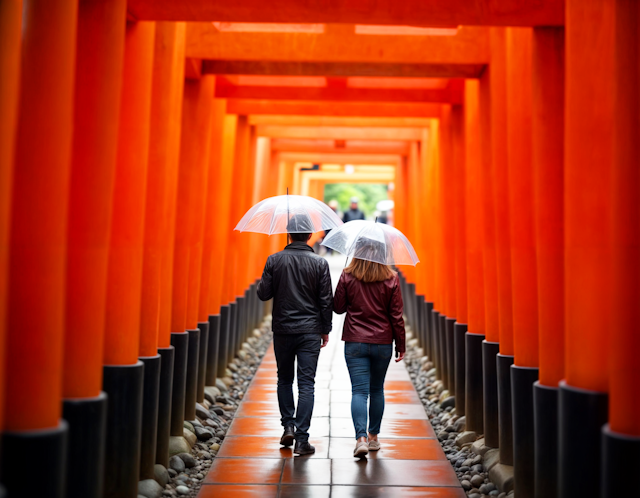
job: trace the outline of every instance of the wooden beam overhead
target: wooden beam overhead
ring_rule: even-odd
[[[366,154],[358,153],[354,154],[344,153],[325,153],[303,152],[280,152],[280,160],[296,162],[308,162],[314,164],[321,164],[325,163],[332,164],[374,165],[397,165],[401,159],[401,155],[387,154]]]
[[[346,127],[302,126],[260,125],[257,128],[257,136],[272,138],[326,139],[341,140],[373,140],[416,141],[422,139],[422,129],[418,128],[381,128]]]
[[[382,154],[407,155],[409,152],[408,142],[404,141],[354,140],[333,140],[327,139],[323,140],[315,139],[271,139],[271,150],[279,152],[296,152],[329,153],[354,154]]]
[[[386,118],[366,117],[342,117],[320,116],[297,116],[275,115],[253,115],[249,117],[249,123],[253,125],[271,124],[276,125],[303,126],[351,126],[374,127],[429,127],[431,124],[431,119],[427,118],[414,118],[390,117]]]
[[[405,117],[440,118],[441,104],[427,103],[377,103],[326,101],[286,101],[242,99],[228,99],[227,104],[227,113],[243,115],[280,115],[362,117]]]
[[[386,25],[401,25],[435,27],[439,26],[448,27],[461,25],[510,26],[556,26],[565,24],[564,1],[558,0],[448,0],[407,0],[400,2],[396,0],[334,0],[330,3],[293,0],[273,0],[266,6],[263,0],[244,0],[240,2],[222,2],[207,0],[129,0],[127,5],[129,17],[139,20],[202,21],[278,23],[344,23]]]

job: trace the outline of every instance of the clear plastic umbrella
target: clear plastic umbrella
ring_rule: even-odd
[[[410,265],[415,266],[419,261],[415,251],[411,244],[404,234],[395,228],[385,224],[362,220],[355,220],[344,224],[336,230],[332,230],[324,239],[322,244],[349,257],[367,260],[387,265]]]
[[[313,233],[318,231],[335,229],[343,223],[333,210],[324,203],[312,197],[297,195],[282,195],[264,199],[252,207],[243,217],[234,229],[243,232],[252,232],[268,234],[291,233]]]

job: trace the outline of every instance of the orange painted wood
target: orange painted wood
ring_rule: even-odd
[[[142,283],[145,193],[149,145],[152,70],[154,49],[155,22],[127,23],[118,138],[118,144],[108,268],[104,365],[127,365],[136,363],[139,355],[139,347]]]
[[[57,427],[61,412],[64,318],[64,301],[71,146],[73,127],[73,88],[75,68],[77,1],[64,2],[26,3],[21,30],[21,73],[18,122],[12,187],[9,260],[5,373],[9,373],[5,390],[6,407],[4,428],[9,432]]]
[[[194,224],[190,242],[191,248],[189,262],[189,278],[187,302],[187,329],[193,329],[197,328],[200,299],[199,295],[201,287],[204,235],[208,188],[208,177],[211,166],[210,156],[213,112],[213,93],[215,81],[211,75],[205,75],[199,81],[199,97],[197,107],[197,118],[193,119],[193,131],[183,126],[183,130],[190,132],[193,146],[189,148],[193,154],[188,161],[197,166],[197,174],[193,178],[195,187],[192,191]],[[181,147],[185,145],[183,139]]]
[[[81,398],[98,396],[102,390],[103,350],[105,324],[108,258],[114,184],[115,180],[120,100],[123,71],[126,5],[124,0],[107,3],[90,0],[79,3],[74,110],[74,126],[69,211],[63,388],[64,398]]]
[[[320,23],[362,23],[378,25],[443,26],[448,27],[467,24],[476,25],[562,25],[564,18],[563,4],[553,0],[504,0],[498,3],[488,0],[481,0],[470,3],[465,0],[409,0],[400,7],[391,0],[377,2],[374,9],[370,3],[360,0],[354,1],[342,0],[334,2],[329,10],[322,4],[310,4],[287,0],[275,0],[269,9],[264,9],[264,4],[256,0],[246,1],[239,5],[232,3],[213,3],[203,0],[190,2],[186,4],[176,3],[169,0],[132,0],[129,7],[130,15],[138,19],[173,19],[194,21]]]
[[[536,246],[534,220],[534,177],[532,159],[532,28],[507,28],[507,133],[510,226],[511,246],[512,297],[514,353],[516,365],[527,367],[538,367],[538,308]]]
[[[480,97],[479,101],[481,158],[480,183],[482,203],[483,251],[483,266],[485,317],[485,339],[490,342],[499,342],[500,321],[498,307],[498,289],[495,233],[496,229],[494,215],[495,205],[493,192],[494,188],[492,174],[492,106],[494,95],[492,88],[493,82],[497,77],[493,72],[493,63],[480,79],[479,84]]]
[[[432,170],[436,167],[435,164],[439,159],[439,142],[434,136],[433,129],[424,128],[422,134],[422,139],[420,143],[421,151],[421,172],[420,187],[421,213],[423,221],[421,225],[422,249],[423,256],[417,268],[421,275],[423,281],[425,300],[429,302],[433,302],[434,296],[434,283],[433,279],[434,267],[434,260],[433,235],[432,226],[430,221],[432,217],[432,198],[433,186],[430,177]],[[395,201],[395,192],[391,189],[389,197]]]
[[[613,195],[611,188],[614,88],[612,78],[606,76],[614,73],[614,25],[613,2],[609,0],[596,0],[589,2],[567,0],[565,88],[565,171],[564,178],[565,212],[565,379],[571,386],[603,392],[608,390],[607,333],[612,324],[609,297],[611,293],[611,210]]]
[[[213,274],[215,245],[219,243],[226,244],[226,229],[221,234],[220,217],[221,204],[229,201],[229,194],[228,183],[225,191],[223,181],[223,174],[220,161],[224,126],[225,111],[226,103],[214,98],[211,109],[212,115],[209,141],[210,147],[206,196],[206,206],[203,239],[201,270],[198,311],[198,322],[204,322],[208,320],[209,314],[215,314],[219,311],[211,311],[210,303]],[[221,235],[225,235],[225,240],[220,240]]]
[[[452,194],[452,206],[454,222],[454,243],[455,275],[456,319],[460,324],[468,323],[467,271],[467,265],[466,200],[466,161],[465,136],[465,121],[464,110],[462,106],[452,106],[451,123],[452,127],[453,171],[454,180]]]
[[[12,178],[15,155],[15,139],[17,133],[20,73],[22,1],[0,3],[0,72],[3,76],[0,80],[0,353],[0,357],[5,358],[7,297],[9,250],[9,234]],[[0,366],[0,430],[4,429],[4,407],[5,365],[4,360]]]
[[[360,127],[302,126],[260,125],[258,128],[258,135],[271,138],[325,139],[340,140],[372,140],[413,141],[420,140],[422,131],[418,128],[384,128],[380,127],[364,128]]]
[[[368,117],[423,117],[438,118],[440,114],[440,105],[431,103],[424,104],[414,103],[374,103],[352,102],[325,102],[280,101],[241,99],[232,99],[227,102],[227,112],[240,115],[262,114],[336,116],[351,117],[361,116]]]
[[[180,149],[175,227],[175,238],[173,276],[172,332],[182,332],[187,329],[195,329],[197,325],[197,311],[199,284],[194,284],[196,268],[200,267],[200,257],[197,246],[198,235],[202,235],[202,224],[204,201],[206,181],[205,171],[209,166],[209,159],[206,150],[210,142],[211,107],[214,83],[211,77],[198,80],[186,80],[184,84]],[[189,300],[189,292],[193,296]]]
[[[637,165],[640,152],[640,96],[638,92],[640,84],[640,39],[638,35],[640,24],[640,11],[637,1],[617,1],[615,5],[615,81],[614,154],[612,182],[612,217],[613,253],[610,342],[609,423],[613,431],[636,437],[640,436],[640,399],[638,391],[640,387],[640,366],[636,355],[640,341],[634,325],[637,319],[637,307],[640,300],[640,212],[638,200],[640,196],[640,170]]]
[[[422,200],[421,178],[422,174],[421,171],[419,143],[414,141],[410,143],[409,154],[406,165],[407,169],[408,197],[408,209],[407,214],[410,221],[410,240],[419,258],[422,262],[425,258],[423,250],[423,234],[422,229],[425,213],[421,208]],[[415,266],[411,273],[415,287],[416,294],[424,295],[424,283],[422,277],[422,272]]]
[[[235,146],[238,116],[225,114],[221,131],[217,130],[215,121],[212,129],[213,133],[221,133],[219,149],[215,149],[215,145],[218,139],[214,139],[211,159],[220,163],[220,177],[219,190],[220,202],[217,214],[216,228],[214,243],[214,251],[212,257],[212,276],[210,303],[211,313],[218,314],[221,306],[229,303],[226,279],[228,266],[232,263],[232,258],[229,252],[233,227],[231,223],[230,214],[231,207],[234,197],[232,190],[233,167],[235,156]]]
[[[277,115],[253,115],[248,117],[251,125],[263,125],[267,124],[278,125],[321,126],[342,126],[381,127],[415,127],[428,128],[431,124],[431,119],[427,118],[395,117],[378,118],[374,117],[343,117],[321,116],[299,116]],[[274,142],[273,150],[277,148]]]
[[[535,212],[539,315],[539,377],[541,384],[554,387],[564,378],[564,228],[563,205],[564,161],[564,28],[535,28],[533,32],[532,54],[533,102],[532,124]]]
[[[357,33],[354,25],[344,24],[326,25],[321,33],[235,32],[223,32],[211,23],[194,23],[189,25],[187,37],[187,51],[189,56],[203,58],[203,71],[229,75],[277,75],[337,77],[351,76],[370,77],[448,77],[459,78],[478,77],[490,59],[488,29],[477,26],[460,26],[454,36],[415,36],[403,34],[391,36],[362,35]]]
[[[440,187],[441,211],[440,216],[442,244],[441,264],[443,297],[442,295],[443,308],[439,310],[449,318],[457,318],[456,290],[456,257],[455,234],[456,230],[455,205],[455,182],[458,181],[455,175],[453,133],[453,112],[451,106],[443,106],[440,133]]]
[[[506,355],[514,355],[513,344],[512,295],[509,198],[507,139],[507,109],[506,94],[507,88],[506,75],[506,28],[492,28],[490,33],[492,49],[491,76],[491,122],[492,170],[493,181],[496,262],[497,268],[500,353]]]
[[[147,252],[153,249],[145,244],[145,253],[143,271],[143,294],[142,327],[153,327],[155,314],[154,306],[155,298],[153,283],[155,279],[159,279],[157,344],[159,348],[170,348],[173,277],[173,256],[174,248],[176,203],[184,77],[184,47],[185,23],[159,22],[156,27],[152,89],[149,158],[149,175],[158,176],[164,171],[165,185],[163,197],[157,200],[162,203],[162,211],[157,204],[149,212],[150,197],[147,202],[147,215],[161,217],[159,245],[159,262],[155,262]],[[147,228],[150,221],[147,216]]]
[[[483,250],[483,230],[484,208],[482,184],[483,170],[482,149],[480,139],[480,120],[479,109],[480,89],[478,80],[466,80],[465,86],[464,126],[465,166],[466,225],[467,293],[467,306],[468,312],[467,323],[469,332],[479,334],[485,334],[485,300]]]

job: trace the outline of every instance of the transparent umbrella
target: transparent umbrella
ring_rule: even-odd
[[[253,232],[266,234],[315,232],[334,229],[343,224],[335,212],[324,203],[312,197],[297,195],[282,195],[264,199],[252,207],[243,217],[234,229],[243,232]]]
[[[331,231],[321,244],[350,257],[367,260],[387,265],[410,265],[415,266],[419,260],[409,240],[397,229],[386,224],[363,220],[355,220],[344,224],[337,229]]]

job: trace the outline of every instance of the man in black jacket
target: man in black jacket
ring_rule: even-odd
[[[283,446],[291,446],[295,440],[294,453],[302,455],[314,453],[316,449],[307,441],[314,402],[314,384],[320,349],[328,344],[328,335],[332,327],[332,296],[330,272],[327,261],[315,254],[307,244],[312,232],[310,220],[302,215],[295,215],[288,224],[289,243],[284,250],[270,256],[267,261],[257,289],[258,297],[264,301],[274,298],[272,327],[274,335],[274,347],[278,370],[277,395],[284,433],[280,442]],[[294,363],[297,357],[297,372],[299,393],[297,411],[294,402],[292,386],[294,379]],[[309,232],[299,233],[301,228]]]
[[[343,222],[346,223],[350,221],[357,220],[365,220],[364,214],[358,207],[358,202],[359,202],[357,197],[352,197],[350,200],[350,209],[344,212],[343,218]]]

